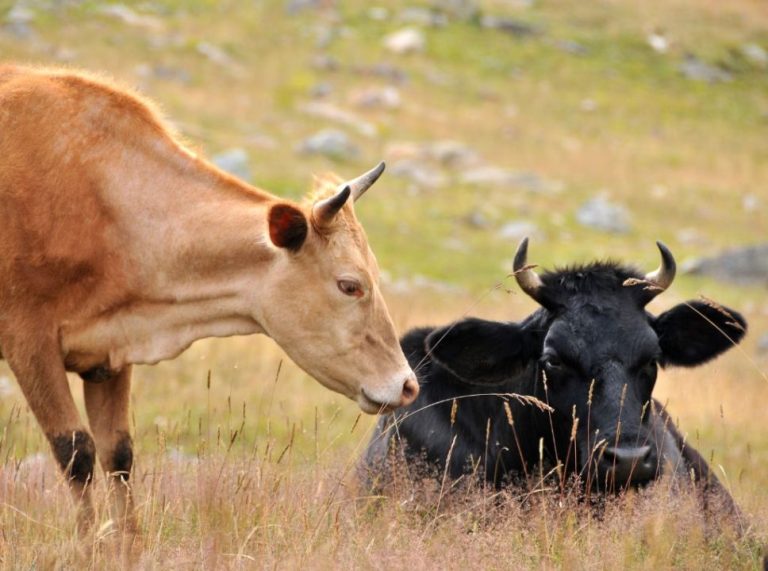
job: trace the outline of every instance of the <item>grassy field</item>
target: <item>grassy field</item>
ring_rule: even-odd
[[[358,212],[387,278],[384,289],[398,328],[447,322],[467,314],[504,319],[523,318],[534,305],[506,281],[517,240],[499,233],[510,220],[535,223],[530,259],[543,267],[611,256],[651,269],[659,262],[654,240],[665,240],[680,261],[768,239],[768,65],[744,56],[743,45],[768,46],[768,12],[759,0],[533,1],[486,0],[479,14],[434,27],[400,21],[402,10],[431,2],[382,2],[388,17],[380,19],[367,2],[319,2],[321,7],[290,11],[287,2],[159,1],[130,5],[134,19],[117,17],[100,2],[21,1],[30,15],[24,26],[7,24],[14,5],[0,0],[0,60],[74,66],[104,71],[154,98],[195,147],[211,155],[236,147],[247,151],[255,185],[296,199],[309,189],[312,173],[331,170],[353,177],[382,158],[395,163],[406,144],[451,140],[468,147],[484,164],[536,175],[544,190],[522,184],[474,185],[462,181],[462,166],[429,163],[444,174],[446,184],[429,189],[388,173],[359,204]],[[566,497],[547,493],[527,504],[483,490],[402,489],[387,497],[371,497],[355,485],[354,466],[375,421],[358,413],[354,404],[325,390],[294,366],[268,338],[200,341],[178,360],[136,370],[133,402],[136,460],[134,477],[142,534],[123,563],[130,568],[374,568],[755,569],[768,538],[768,435],[764,421],[768,391],[768,359],[756,350],[757,341],[768,329],[768,290],[684,275],[648,308],[655,312],[702,294],[745,312],[752,332],[740,347],[702,370],[661,372],[656,392],[691,440],[711,461],[753,524],[746,537],[706,532],[691,498],[667,496],[665,487],[615,500],[601,521]],[[118,538],[105,527],[84,545],[75,539],[71,502],[42,437],[8,369],[0,362],[0,560],[3,569],[104,568],[115,563]],[[633,219],[628,233],[610,235],[578,224],[575,211],[596,194],[627,207]],[[325,127],[341,128],[360,149],[356,157],[331,159],[295,151],[301,140]],[[422,53],[394,55],[382,47],[384,36],[405,26],[422,29],[426,45]],[[360,108],[350,102],[357,91],[393,85],[403,101],[397,108]],[[679,68],[689,54],[730,74],[729,81],[710,83],[685,78]],[[354,114],[352,127],[304,111],[317,91],[330,91],[321,101]],[[483,15],[511,18],[535,31],[521,36],[480,26]],[[645,40],[653,29],[663,29],[670,42],[667,53],[656,53]],[[373,125],[373,134],[360,134],[360,121]]]

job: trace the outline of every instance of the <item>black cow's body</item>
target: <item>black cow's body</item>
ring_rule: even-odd
[[[659,365],[695,366],[711,359],[742,339],[747,324],[737,312],[697,300],[679,305],[654,318],[643,307],[660,289],[655,278],[667,288],[674,274],[674,261],[666,248],[660,245],[667,275],[643,274],[620,265],[599,263],[520,279],[521,287],[543,306],[520,323],[502,323],[470,318],[445,327],[413,329],[401,339],[402,348],[420,379],[421,393],[412,405],[380,420],[363,461],[372,479],[388,474],[390,451],[403,452],[407,462],[426,460],[428,465],[454,478],[471,472],[497,485],[538,473],[539,462],[563,467],[565,475],[577,474],[592,489],[606,490],[644,483],[670,471],[700,483],[700,489],[719,493],[734,512],[734,504],[699,453],[685,442],[662,406],[651,397]],[[506,395],[532,396],[551,407],[550,412]],[[527,242],[522,243],[514,269],[524,272]]]

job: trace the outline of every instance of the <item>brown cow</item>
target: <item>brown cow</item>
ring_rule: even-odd
[[[174,358],[200,338],[263,333],[272,337],[297,364],[327,387],[354,399],[365,412],[373,413],[412,403],[419,388],[403,353],[378,286],[378,268],[352,204],[380,176],[383,165],[344,185],[321,181],[318,200],[299,205],[237,181],[184,147],[149,102],[98,77],[71,71],[3,66],[0,70],[0,356],[4,355],[81,503],[80,521],[86,525],[93,517],[88,487],[97,454],[110,482],[126,484],[133,463],[128,410],[131,366]],[[78,415],[64,371],[77,372],[84,380],[85,402],[93,439]],[[116,485],[116,514],[131,521],[132,503],[127,485]]]

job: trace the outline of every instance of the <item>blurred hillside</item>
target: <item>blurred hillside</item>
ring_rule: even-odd
[[[530,261],[545,267],[610,256],[651,269],[658,264],[657,238],[668,244],[683,267],[699,267],[702,273],[684,274],[648,308],[655,313],[701,293],[746,313],[751,331],[742,347],[700,371],[663,371],[656,392],[731,489],[766,537],[768,437],[764,425],[768,360],[768,11],[761,0],[588,0],[399,0],[375,2],[319,0],[102,2],[90,0],[0,0],[0,61],[88,68],[138,88],[158,103],[191,144],[226,169],[271,192],[298,199],[311,187],[312,174],[330,170],[351,178],[384,158],[388,172],[356,207],[384,272],[384,290],[399,328],[446,322],[468,313],[507,319],[520,319],[535,306],[506,280],[518,240],[531,235]],[[178,360],[137,370],[134,396],[137,484],[148,535],[159,538],[148,561],[164,561],[164,552],[215,536],[226,546],[236,530],[247,535],[253,511],[264,511],[255,555],[306,557],[315,554],[317,529],[338,539],[326,526],[325,481],[334,492],[340,464],[348,476],[373,420],[360,421],[355,405],[312,382],[267,339],[201,341]],[[26,511],[0,510],[0,527],[38,538],[32,517],[48,521],[54,469],[41,435],[4,363],[0,363],[0,501]],[[726,549],[713,540],[700,558],[672,559],[667,526],[649,525],[653,557],[630,550],[646,543],[645,531],[592,544],[581,527],[529,559],[548,568],[569,557],[580,559],[586,540],[594,563],[611,555],[660,567],[730,567],[716,558]],[[370,516],[371,537],[351,534],[344,554],[367,553],[374,540],[380,553],[398,553],[381,539],[402,532]],[[210,453],[235,490],[231,507],[201,462],[191,473],[186,467]],[[249,511],[237,508],[242,474],[253,469],[264,485]],[[175,482],[200,477],[178,504],[165,504],[154,475]],[[300,495],[295,514],[279,519],[283,509],[269,504],[273,489],[290,501]],[[46,528],[48,554],[57,562],[61,536]],[[724,262],[695,260],[754,245]],[[22,545],[19,552],[37,567],[39,553]],[[172,513],[172,524],[156,523],[154,510]],[[66,526],[68,511],[58,507],[56,525]],[[444,551],[439,535],[428,548],[438,556]],[[442,539],[449,546],[457,536],[449,525]],[[753,547],[741,560],[757,561],[759,547]]]

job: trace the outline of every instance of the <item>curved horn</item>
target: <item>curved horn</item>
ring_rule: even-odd
[[[377,181],[385,169],[385,164],[382,160],[377,166],[360,176],[347,182],[342,183],[339,187],[340,189],[347,186],[351,189],[353,200],[356,201]]]
[[[526,268],[527,262],[528,237],[525,237],[519,245],[514,258],[513,269],[515,278],[520,288],[528,295],[532,298],[537,301],[540,288],[543,284],[539,275],[530,268]]]
[[[313,218],[318,224],[323,225],[329,223],[338,213],[350,197],[351,191],[350,186],[343,186],[336,194],[328,198],[319,201],[315,203],[312,210]]]
[[[661,255],[661,264],[656,270],[645,275],[644,280],[652,283],[655,287],[650,288],[650,296],[648,301],[660,293],[669,288],[673,281],[676,273],[676,263],[671,251],[660,241],[656,242]]]

